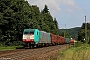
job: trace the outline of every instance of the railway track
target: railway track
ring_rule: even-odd
[[[67,44],[63,45],[51,46],[42,48],[28,49],[20,49],[7,51],[0,51],[0,60],[6,60],[4,59],[9,60],[49,60],[50,56],[55,55],[57,52],[58,54],[58,51],[62,50],[67,48],[68,45]]]

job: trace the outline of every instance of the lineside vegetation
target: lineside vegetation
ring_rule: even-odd
[[[73,47],[67,49],[61,52],[59,52],[58,56],[56,58],[50,59],[53,60],[89,60],[90,59],[89,55],[90,57],[90,45],[89,44],[85,44],[78,42],[80,43],[78,43]],[[78,44],[78,45],[77,46],[77,44]]]

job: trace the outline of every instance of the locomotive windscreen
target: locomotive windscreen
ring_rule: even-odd
[[[33,32],[24,32],[24,34],[34,34],[34,30]]]

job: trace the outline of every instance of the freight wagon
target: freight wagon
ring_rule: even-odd
[[[70,44],[74,45],[75,42],[78,42],[72,39],[70,39]]]
[[[57,39],[57,35],[55,35],[51,33],[50,32],[51,41],[52,45],[57,45],[58,41]]]
[[[65,42],[66,44],[70,43],[70,39],[69,38],[65,38]]]

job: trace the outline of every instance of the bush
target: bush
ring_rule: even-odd
[[[79,41],[77,41],[74,46],[75,47],[80,47],[83,43]]]

